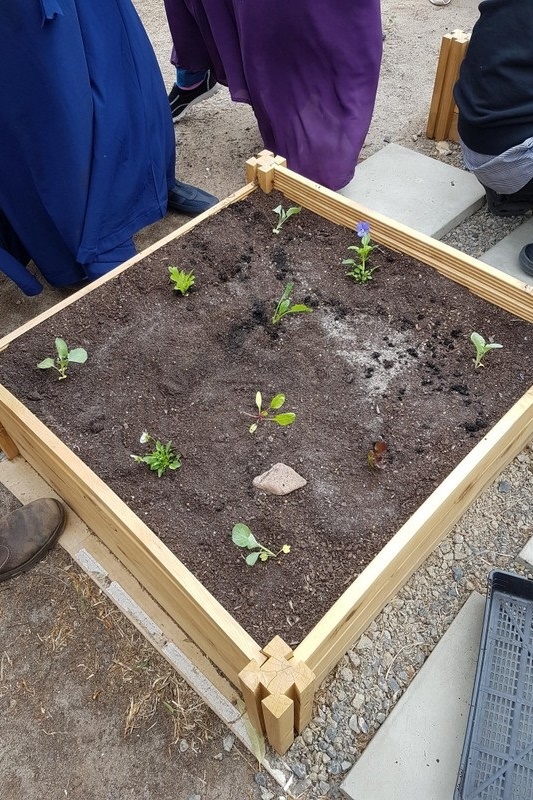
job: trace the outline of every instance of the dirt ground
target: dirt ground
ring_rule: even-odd
[[[0,796],[10,800],[58,800],[62,798],[109,800],[172,798],[179,800],[244,800],[261,796],[254,759],[235,744],[226,752],[223,741],[228,732],[109,602],[101,595],[59,547],[31,572],[0,586]],[[426,0],[383,0],[384,59],[375,115],[362,157],[367,157],[391,141],[437,157],[435,145],[423,137],[442,35],[457,28],[470,29],[477,16],[478,0],[453,0],[448,7],[435,7]],[[244,184],[244,161],[263,148],[250,107],[232,104],[224,88],[212,98],[198,106],[177,125],[179,177],[223,197]],[[48,288],[37,298],[26,298],[4,278],[0,278],[1,336],[62,298],[66,293]],[[135,0],[153,42],[167,86],[171,86],[170,41],[161,0]],[[138,235],[140,250],[186,220],[171,213]],[[18,502],[0,486],[0,513],[12,510]],[[458,163],[458,148],[452,146],[448,162]]]

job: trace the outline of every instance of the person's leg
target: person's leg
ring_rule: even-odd
[[[168,198],[168,209],[175,212],[193,216],[201,213],[207,210],[219,202],[218,198],[203,190],[197,187],[192,186],[176,179],[174,188],[169,191]]]
[[[65,513],[63,505],[57,500],[50,498],[42,498],[21,507],[0,520],[0,582],[5,581],[28,570],[44,557],[54,544],[63,530],[65,519]]]
[[[485,190],[488,209],[493,215],[505,217],[522,215],[533,209],[533,178],[518,191],[510,194],[499,194],[489,187],[481,184]]]
[[[171,61],[176,68],[176,79],[169,95],[169,100],[173,121],[181,119],[190,107],[214,94],[218,88],[211,57],[196,19],[190,10],[186,0],[165,0],[166,15],[174,46],[172,52]]]
[[[210,69],[198,71],[194,71],[178,67],[176,68],[176,81],[168,96],[173,122],[180,120],[191,107],[213,95],[217,91],[219,87],[213,74]]]

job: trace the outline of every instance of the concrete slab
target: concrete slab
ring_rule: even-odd
[[[523,567],[531,574],[533,574],[533,538],[531,538],[523,548],[517,556],[516,561]]]
[[[450,800],[453,796],[467,724],[481,635],[485,597],[474,592],[385,722],[341,785],[341,790],[346,797],[359,800]]]
[[[521,269],[519,265],[518,258],[519,253],[523,246],[533,241],[533,218],[530,218],[499,242],[482,256],[480,260],[520,280],[533,285],[533,277],[527,276]]]
[[[357,166],[354,179],[344,188],[339,193],[421,232],[439,239],[480,208],[484,200],[484,191],[475,177],[465,171],[396,144],[389,144]]]

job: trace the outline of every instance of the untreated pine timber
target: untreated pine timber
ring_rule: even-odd
[[[8,434],[2,424],[0,424],[0,450],[3,451],[7,458],[11,460],[16,457],[20,453],[15,443]]]
[[[311,717],[314,693],[317,686],[465,510],[533,435],[533,389],[526,393],[426,501],[345,592],[294,651],[277,636],[264,648],[254,641],[150,531],[80,460],[13,396],[0,385],[0,446],[14,454],[20,453],[96,533],[162,607],[241,692],[252,724],[266,735],[277,752],[284,753],[297,732],[301,732]],[[284,159],[265,151],[246,163],[247,185],[203,215],[201,221],[233,202],[244,199],[259,186],[265,191],[280,190],[286,198],[333,222],[354,229],[362,219],[370,223],[373,240],[426,263],[479,296],[533,323],[533,288],[430,238],[287,170]],[[196,219],[88,287],[0,341],[0,350],[36,324],[100,285],[199,223]]]
[[[280,754],[284,753],[293,742],[295,732],[301,732],[311,719],[313,699],[316,683],[314,674],[305,663],[294,658],[293,650],[277,635],[262,651],[262,658],[251,661],[239,674],[240,685],[250,718],[256,728],[266,734],[269,742]]]
[[[468,47],[470,35],[461,30],[454,30],[442,38],[434,86],[426,130],[426,137],[439,141],[449,139],[458,142],[457,123],[457,108],[453,96],[453,89],[458,78],[461,64]]]

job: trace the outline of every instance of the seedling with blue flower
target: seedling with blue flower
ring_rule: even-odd
[[[372,275],[376,268],[367,268],[367,261],[370,254],[375,249],[376,245],[371,244],[370,233],[370,226],[368,222],[360,221],[357,226],[356,233],[361,241],[359,245],[352,245],[347,248],[356,253],[356,258],[344,259],[341,264],[352,267],[346,274],[360,284],[365,284],[372,279]]]
[[[149,454],[142,456],[131,454],[131,458],[138,463],[144,463],[148,465],[151,471],[156,471],[159,478],[168,470],[166,469],[175,470],[181,467],[181,456],[173,451],[171,440],[164,445],[145,430],[140,437],[140,444],[151,444],[152,450]]]

